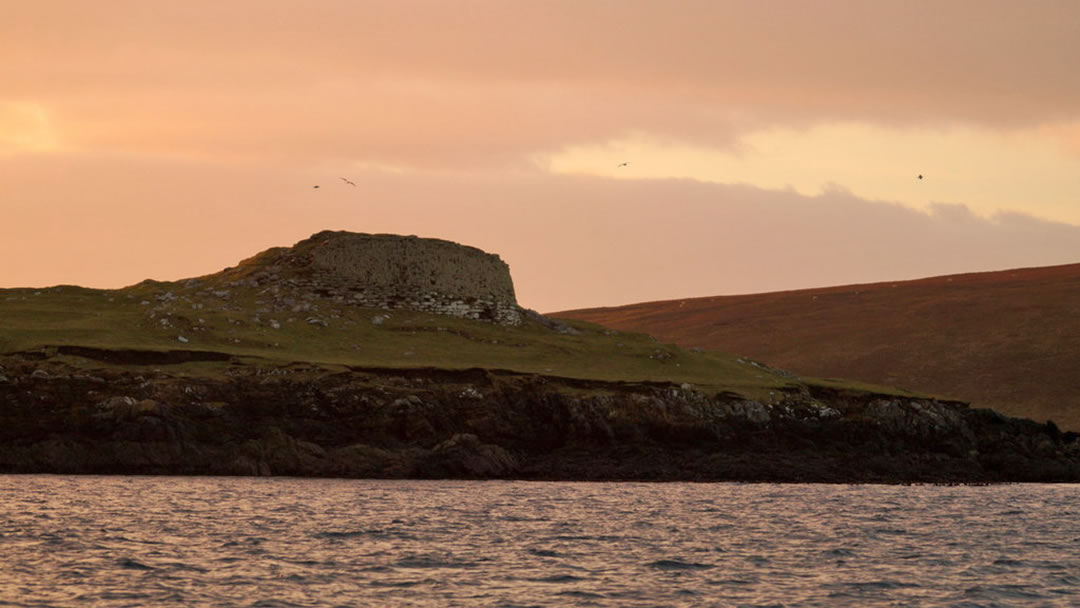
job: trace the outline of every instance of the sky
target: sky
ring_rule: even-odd
[[[210,274],[272,246],[291,245],[322,229],[408,234],[452,240],[499,254],[510,266],[520,304],[543,312],[654,300],[760,292],[1080,262],[1080,23],[1080,3],[1070,0],[817,0],[669,0],[525,0],[119,1],[0,1],[0,287],[76,284],[102,288]]]

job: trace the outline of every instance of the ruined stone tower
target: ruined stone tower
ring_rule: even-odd
[[[323,231],[288,248],[271,249],[241,263],[241,267],[262,277],[274,276],[294,286],[309,289],[324,297],[339,299],[355,305],[375,308],[406,309],[512,324],[521,323],[521,310],[517,304],[508,265],[496,255],[445,240],[394,235]]]

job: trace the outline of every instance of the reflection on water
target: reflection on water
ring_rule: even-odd
[[[1080,526],[1075,508],[1080,486],[1016,485],[987,487],[375,481],[223,478],[0,476],[0,605],[111,606],[177,605],[222,606],[483,605],[487,606],[782,605],[1079,605],[1080,597]]]

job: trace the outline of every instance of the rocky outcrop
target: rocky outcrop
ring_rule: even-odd
[[[802,386],[766,403],[727,393],[707,394],[689,385],[609,383],[484,370],[329,370],[306,364],[274,367],[235,364],[207,377],[169,374],[167,366],[100,369],[88,374],[52,359],[9,357],[1,362],[5,381],[0,384],[0,472],[335,476],[375,478],[468,478],[928,482],[1080,481],[1080,446],[1074,433],[1061,433],[1054,425],[1010,418],[957,403]]]

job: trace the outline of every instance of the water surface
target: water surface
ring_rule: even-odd
[[[1080,529],[1076,505],[1080,487],[1067,485],[913,486],[366,481],[271,478],[0,476],[0,606],[449,606],[949,606],[1080,606]]]

